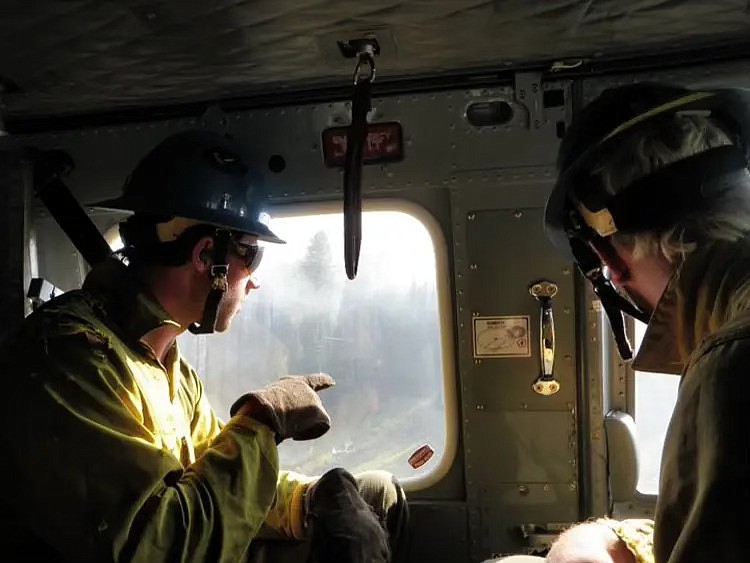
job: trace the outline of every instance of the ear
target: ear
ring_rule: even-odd
[[[207,273],[212,264],[213,239],[207,236],[202,238],[194,245],[191,257],[191,262],[194,268],[201,273]]]

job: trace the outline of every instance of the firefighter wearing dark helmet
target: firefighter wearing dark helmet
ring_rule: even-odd
[[[237,399],[226,422],[220,420],[209,405],[198,375],[181,356],[175,338],[187,329],[199,334],[227,330],[248,294],[258,287],[252,278],[262,256],[261,242],[281,243],[264,218],[260,178],[236,142],[212,132],[192,131],[171,136],[146,155],[128,179],[121,197],[94,204],[98,207],[135,212],[121,225],[124,251],[92,269],[82,289],[61,295],[32,314],[0,350],[0,362],[7,385],[1,396],[3,453],[0,474],[13,485],[0,500],[5,529],[2,558],[12,561],[252,561],[263,557],[278,561],[306,561],[311,546],[319,560],[388,562],[391,548],[402,542],[407,513],[403,491],[388,473],[370,472],[355,477],[337,468],[318,479],[280,470],[276,444],[286,439],[311,440],[328,431],[330,421],[317,393],[334,383],[327,374],[288,377]],[[303,540],[287,550],[282,542],[254,541],[266,538]]]
[[[682,376],[678,397],[664,446],[655,520],[600,520],[570,528],[553,546],[547,560],[552,563],[581,562],[729,563],[750,561],[747,508],[750,503],[750,428],[746,417],[750,409],[750,397],[743,390],[750,360],[750,179],[748,169],[750,93],[742,90],[693,91],[681,87],[643,83],[608,90],[585,109],[567,133],[558,156],[559,179],[547,203],[546,228],[551,241],[575,260],[583,274],[593,285],[608,316],[621,356],[628,361],[632,353],[624,331],[623,312],[649,324],[633,365],[634,369]]]

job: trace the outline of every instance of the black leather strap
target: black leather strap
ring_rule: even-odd
[[[228,286],[227,280],[228,268],[228,252],[230,235],[229,231],[223,229],[214,234],[213,261],[209,276],[212,280],[212,287],[205,303],[201,322],[191,324],[187,329],[194,334],[209,334],[214,332],[219,308]]]
[[[367,115],[371,108],[371,100],[372,82],[370,77],[361,78],[355,85],[352,104],[352,121],[347,134],[347,149],[344,173],[344,212],[345,262],[346,272],[349,279],[354,279],[357,273],[361,242],[361,211],[362,205],[361,188],[364,148],[368,132]]]

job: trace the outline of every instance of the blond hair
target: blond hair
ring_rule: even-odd
[[[677,115],[658,120],[626,137],[610,152],[603,159],[597,170],[605,190],[613,195],[637,180],[667,165],[715,147],[733,144],[728,134],[709,118],[696,115]],[[631,249],[636,257],[656,254],[660,252],[671,262],[680,260],[695,249],[698,243],[722,240],[731,241],[736,240],[750,230],[750,207],[747,196],[743,193],[735,193],[724,198],[699,213],[688,216],[666,229],[631,234],[617,233],[612,238]]]

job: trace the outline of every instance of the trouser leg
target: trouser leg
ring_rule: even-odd
[[[404,490],[393,475],[384,471],[368,471],[354,475],[358,490],[365,501],[373,510],[382,526],[387,532],[392,555],[392,563],[401,563],[407,561],[408,553],[409,510]]]
[[[409,514],[405,493],[397,481],[390,473],[382,471],[367,471],[354,476],[341,469],[335,469],[323,476],[314,490],[310,511],[318,516],[312,519],[312,537],[304,541],[259,539],[251,543],[247,563],[310,563],[336,560],[342,563],[356,562],[391,561],[395,563],[407,562]],[[388,543],[384,550],[391,553],[390,558],[378,559],[382,550],[378,547],[380,541]]]

